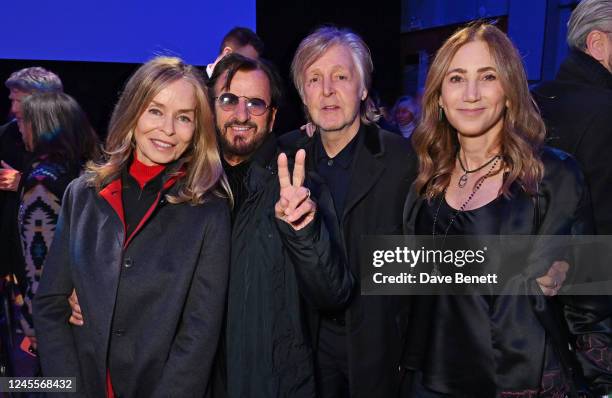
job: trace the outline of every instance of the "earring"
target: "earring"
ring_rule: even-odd
[[[438,115],[438,121],[443,121],[444,117],[444,110],[442,106],[439,106]]]

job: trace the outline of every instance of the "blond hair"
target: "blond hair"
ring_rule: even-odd
[[[131,76],[113,111],[104,150],[106,156],[102,163],[89,163],[88,170],[91,174],[89,181],[98,191],[112,181],[119,177],[122,169],[126,167],[135,147],[134,130],[139,118],[156,95],[170,84],[181,79],[193,84],[196,102],[195,113],[195,128],[191,144],[181,157],[185,173],[180,179],[181,184],[177,196],[168,196],[168,201],[172,203],[189,202],[193,204],[202,203],[206,193],[211,191],[220,196],[232,198],[223,170],[218,148],[211,109],[207,99],[207,93],[200,73],[193,67],[184,63],[181,59],[173,57],[156,57],[143,65]]]

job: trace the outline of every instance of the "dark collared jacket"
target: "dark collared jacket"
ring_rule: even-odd
[[[2,252],[2,257],[0,260],[0,275],[3,276],[12,273],[16,274],[17,280],[21,283],[20,287],[24,292],[27,286],[22,282],[26,279],[20,245],[20,239],[17,233],[17,219],[19,203],[19,196],[17,192],[0,190],[0,218],[2,222],[0,225],[0,249]],[[29,154],[26,150],[16,121],[14,120],[4,125],[0,126],[0,159],[16,169],[23,172],[28,162]]]
[[[359,276],[359,251],[361,238],[365,235],[383,235],[402,234],[402,210],[406,195],[414,177],[416,164],[413,152],[408,141],[399,136],[380,129],[374,124],[361,126],[361,137],[354,156],[351,177],[342,216],[337,218],[329,189],[317,173],[313,155],[315,141],[300,131],[291,132],[281,137],[281,148],[293,153],[300,148],[305,148],[307,153],[307,170],[312,183],[311,189],[317,198],[320,211],[330,229],[331,238],[347,260],[354,275]],[[399,382],[398,367],[401,347],[400,314],[407,306],[406,298],[398,296],[360,296],[359,281],[354,288],[352,298],[346,309],[346,333],[349,345],[348,354],[349,381],[351,397],[390,397],[396,395]],[[312,317],[316,321],[319,315],[313,312]]]
[[[125,247],[124,226],[116,209],[121,206],[118,180],[113,181],[100,192],[87,184],[85,175],[72,182],[66,192],[54,239],[34,303],[34,321],[38,339],[42,369],[45,376],[76,376],[78,393],[65,396],[106,398],[106,373],[110,370],[115,397],[202,397],[206,389],[214,355],[217,348],[226,298],[229,255],[230,223],[227,201],[209,194],[204,205],[193,206],[188,203],[170,204],[161,194],[146,221]],[[72,326],[67,322],[71,312],[67,298],[76,289],[84,319],[84,327]],[[175,194],[180,180],[169,191]],[[165,186],[169,177],[169,171],[163,181]]]
[[[605,380],[610,377],[602,369],[596,370],[593,365],[595,353],[580,349],[580,342],[594,338],[594,343],[606,346],[604,351],[609,352],[612,306],[609,296],[562,296],[550,299],[542,295],[534,279],[545,274],[553,262],[565,258],[565,254],[556,250],[548,250],[545,237],[537,251],[538,255],[530,257],[520,278],[515,279],[514,291],[530,291],[532,296],[518,295],[502,296],[491,310],[499,334],[494,342],[498,357],[497,369],[483,365],[483,358],[473,358],[470,352],[464,352],[465,365],[452,371],[465,381],[462,391],[453,391],[453,395],[495,397],[495,388],[539,389],[542,375],[545,347],[551,343],[563,366],[566,377],[579,378],[581,371]],[[535,197],[529,196],[515,184],[512,188],[512,199],[504,202],[503,216],[500,235],[575,235],[592,234],[593,222],[588,193],[582,174],[575,161],[567,153],[546,147],[541,154],[546,172]],[[435,301],[430,297],[419,297],[414,303],[416,307],[427,307],[412,312],[412,320],[422,326],[417,329],[410,329],[406,337],[406,348],[403,354],[403,367],[420,369],[423,359],[434,363],[445,359],[432,357],[427,348],[429,317],[435,316]],[[425,199],[417,194],[413,186],[406,201],[404,215],[404,234],[414,234],[417,217]],[[510,242],[505,249],[505,258],[520,258],[522,248]],[[578,357],[583,369],[577,369],[575,358],[567,350],[568,342],[578,341]],[[566,327],[556,314],[561,306],[570,330],[575,337],[568,336]],[[589,264],[570,264],[575,267]],[[474,338],[479,338],[474,330]]]
[[[277,146],[275,137],[271,134],[258,150],[251,162],[246,177],[247,195],[233,222],[231,265],[226,332],[228,393],[230,398],[298,398],[315,396],[313,351],[306,316],[306,307],[332,311],[342,308],[349,301],[354,278],[337,250],[333,250],[327,227],[318,215],[308,227],[296,232],[286,223],[275,218],[274,207],[279,198],[279,183],[276,165]],[[313,190],[312,198],[317,201],[317,196]]]
[[[597,234],[612,234],[612,165],[610,158],[612,147],[612,74],[597,61],[590,56],[580,51],[572,50],[562,65],[555,80],[543,83],[534,89],[534,98],[539,106],[547,128],[547,144],[561,149],[574,156],[583,169],[590,192]]]

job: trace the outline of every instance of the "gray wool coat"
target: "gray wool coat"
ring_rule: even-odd
[[[230,221],[227,201],[210,195],[203,205],[171,204],[160,194],[155,211],[125,248],[123,221],[107,200],[86,183],[85,175],[70,183],[66,193],[55,236],[34,303],[34,320],[39,342],[39,352],[44,376],[77,376],[78,393],[69,397],[105,397],[107,368],[110,372],[116,397],[200,397],[204,395],[220,333],[226,297],[229,255]],[[84,319],[84,326],[76,327],[67,323],[71,312],[67,298],[76,289]],[[119,194],[115,181],[101,191],[109,198]],[[179,182],[170,190],[176,190]]]

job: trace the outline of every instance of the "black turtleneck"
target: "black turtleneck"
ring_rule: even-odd
[[[223,167],[227,176],[228,180],[234,199],[234,206],[232,210],[232,220],[234,220],[244,202],[248,195],[248,191],[246,183],[246,179],[251,161],[247,160],[233,166],[228,163],[223,158]]]

